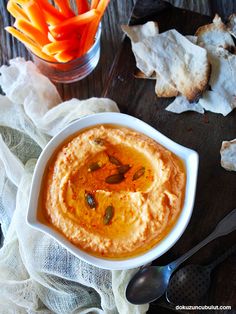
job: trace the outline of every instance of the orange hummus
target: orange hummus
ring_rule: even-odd
[[[75,136],[65,144],[55,155],[49,164],[48,171],[45,177],[44,207],[50,223],[74,244],[83,250],[97,256],[101,256],[109,258],[118,258],[134,256],[144,252],[161,240],[169,231],[177,219],[183,204],[186,179],[185,170],[181,160],[171,152],[153,140],[142,134],[127,128],[117,126],[99,125],[83,131]]]

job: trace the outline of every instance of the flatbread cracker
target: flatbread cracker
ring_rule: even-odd
[[[165,109],[168,111],[179,114],[188,111],[194,111],[202,114],[204,113],[204,109],[202,107],[199,103],[191,103],[183,96],[179,96],[175,98],[175,100]]]
[[[137,78],[146,79],[156,79],[155,90],[155,92],[158,97],[166,97],[164,98],[176,97],[179,93],[177,89],[168,82],[165,80],[161,78],[161,76],[154,72],[151,76],[147,76],[142,72],[140,71],[135,74],[136,79]],[[195,36],[189,35],[184,36],[194,44],[198,43],[197,42],[197,37]]]
[[[158,33],[159,35],[159,30],[158,23],[156,22],[150,21],[142,25],[137,25],[133,26],[123,25],[121,26],[122,30],[126,33],[133,43],[134,42],[139,42],[143,40],[143,38],[146,38],[156,36]]]
[[[236,171],[236,139],[229,141],[223,141],[222,144],[220,152],[221,156],[221,166],[227,170],[232,171]]]
[[[204,113],[204,111],[210,111],[216,113],[222,114],[224,116],[228,115],[233,109],[236,106],[232,104],[231,105],[229,101],[220,94],[214,91],[208,91],[204,92],[203,96],[198,102],[190,103],[186,98],[182,96],[179,96],[165,109],[174,113],[182,113],[188,111],[195,111],[199,113]]]
[[[236,106],[235,88],[236,84],[236,56],[230,53],[223,48],[219,48],[216,50],[207,48],[208,50],[209,61],[210,61],[212,67],[212,71],[209,83],[211,87],[212,91],[213,91],[221,95],[225,100],[228,104],[228,108],[232,107],[231,108],[231,112]],[[222,103],[222,106],[226,106],[226,105]]]
[[[219,113],[225,116],[229,114],[236,106],[235,88],[236,84],[236,56],[229,51],[229,46],[235,45],[226,27],[222,22],[219,16],[215,16],[213,23],[200,27],[196,33],[198,36],[198,41],[207,51],[209,61],[211,65],[211,74],[209,82],[210,90],[204,92],[198,103],[197,110],[201,111],[199,108],[201,107],[204,113],[204,110]],[[191,105],[184,102],[177,101],[171,104],[167,109],[168,110],[178,113],[191,110]],[[193,110],[196,110],[196,104],[193,104]],[[176,108],[177,104],[180,104],[180,109]]]
[[[230,34],[236,38],[236,14],[232,14],[231,16],[230,14],[229,20],[228,18],[227,29],[230,33]]]
[[[177,89],[171,85],[168,81],[164,80],[161,76],[157,76],[155,87],[155,92],[158,97],[163,97],[167,98],[172,97],[176,97],[179,93]]]
[[[137,67],[147,76],[151,76],[155,72],[161,77],[162,81],[167,83],[170,87],[175,89],[184,96],[191,102],[198,99],[207,86],[210,73],[210,66],[207,59],[207,53],[205,49],[193,44],[186,38],[175,30],[171,30],[154,36],[144,37],[143,38],[139,37],[140,41],[136,42],[132,40],[133,36],[132,27],[127,26],[122,28],[131,39],[132,47],[136,60]],[[168,89],[167,85],[165,85],[164,94],[167,93]]]
[[[219,93],[215,91],[206,91],[203,96],[199,101],[199,105],[201,105],[204,110],[209,111],[216,113],[222,114],[224,116],[228,115],[232,110],[232,107],[230,103]]]
[[[156,80],[155,89],[155,91],[158,97],[175,97],[178,95],[178,91],[167,82],[163,80],[162,79],[158,74],[154,73],[151,76],[147,77],[143,72],[139,71],[133,75],[137,78],[143,79],[147,79]]]
[[[213,20],[213,23],[209,24],[199,27],[195,34],[197,37],[197,44],[206,46],[209,45],[217,47],[221,47],[225,49],[231,50],[235,45],[233,40],[226,26],[222,21],[220,17],[216,14]]]

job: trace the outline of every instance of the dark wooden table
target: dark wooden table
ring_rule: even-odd
[[[84,99],[89,97],[105,95],[115,100],[122,111],[138,117],[147,122],[171,138],[184,145],[197,150],[200,155],[200,163],[199,176],[195,207],[191,221],[185,233],[173,248],[154,263],[159,264],[166,264],[184,253],[209,234],[220,219],[236,206],[236,174],[227,172],[219,166],[219,158],[220,140],[236,138],[236,117],[235,112],[224,118],[218,115],[209,113],[202,116],[196,113],[188,113],[181,115],[174,115],[164,110],[170,100],[157,100],[154,91],[154,82],[135,80],[133,76],[134,62],[128,39],[121,45],[123,36],[119,24],[128,23],[135,0],[111,0],[106,14],[103,21],[102,46],[102,52],[99,64],[93,73],[87,78],[82,81],[71,84],[58,84],[57,87],[64,100],[74,97]],[[210,290],[203,304],[224,305],[231,305],[232,309],[236,310],[236,258],[234,254],[214,270]],[[0,64],[7,64],[9,59],[18,56],[29,58],[28,53],[24,46],[5,32],[3,27],[13,24],[13,20],[6,11],[6,0],[1,0],[0,5]],[[236,0],[172,0],[171,3],[177,6],[211,16],[218,12],[224,19],[230,14],[236,11]],[[208,264],[235,242],[235,233],[219,239],[208,245],[190,259],[188,263]],[[137,0],[133,14],[132,23],[145,17],[157,0]],[[149,313],[167,313],[171,312],[171,307],[163,299],[151,305]],[[185,29],[193,31],[193,23],[197,22],[190,19],[186,28],[185,21],[180,19],[178,24],[183,33]],[[115,65],[112,64],[118,51],[120,50]],[[215,313],[226,313],[226,311],[215,311]]]

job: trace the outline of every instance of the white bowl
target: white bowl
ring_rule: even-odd
[[[198,165],[198,154],[194,151],[180,145],[174,142],[144,122],[134,117],[120,113],[97,113],[99,114],[90,115],[80,119],[70,124],[53,138],[47,145],[41,154],[36,165],[33,178],[28,209],[27,222],[33,227],[50,235],[77,257],[89,263],[104,269],[131,269],[149,263],[162,255],[174,245],[184,232],[190,220],[193,208],[196,188]],[[99,124],[114,124],[124,126],[130,128],[146,135],[162,145],[171,151],[182,159],[186,168],[186,187],[184,204],[180,215],[176,223],[169,233],[155,246],[144,254],[134,257],[122,260],[106,259],[93,256],[81,250],[70,242],[61,234],[48,225],[44,225],[38,220],[37,215],[42,180],[45,169],[50,158],[56,149],[69,137],[80,130]]]

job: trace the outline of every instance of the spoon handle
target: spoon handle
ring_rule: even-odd
[[[232,254],[235,252],[236,248],[236,244],[235,244],[227,250],[220,256],[215,259],[212,263],[208,265],[208,269],[211,271],[219,264],[222,262]]]
[[[195,253],[204,246],[213,240],[219,237],[227,234],[235,230],[236,228],[236,209],[234,209],[219,222],[212,233],[209,235],[202,241],[183,255],[168,265],[171,270],[174,271],[181,264]]]

